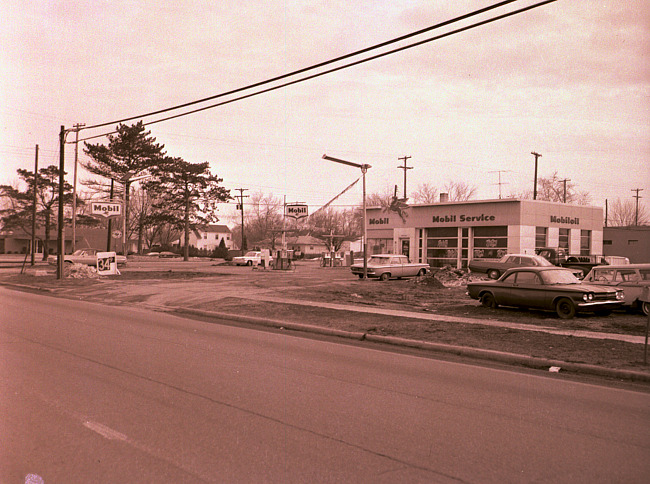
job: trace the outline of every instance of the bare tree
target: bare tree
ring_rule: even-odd
[[[468,185],[467,183],[463,182],[449,181],[444,187],[446,193],[448,193],[450,201],[466,201],[472,199],[475,195],[477,191],[477,187]]]
[[[309,218],[308,224],[310,228],[311,235],[323,241],[329,251],[338,251],[344,242],[355,240],[359,237],[361,232],[359,220],[355,210],[350,210],[338,211],[330,208],[313,213]]]
[[[633,226],[637,224],[637,219],[636,202],[630,199],[622,201],[619,197],[608,209],[608,226]],[[650,224],[650,217],[643,204],[639,204],[638,215],[638,225],[646,225]]]
[[[250,246],[268,240],[272,249],[274,249],[277,240],[282,231],[282,213],[284,204],[281,198],[275,197],[271,194],[267,195],[261,192],[253,192],[247,205],[247,210],[245,224],[246,239],[251,242]]]
[[[429,183],[423,183],[417,186],[417,190],[411,193],[411,197],[412,203],[421,204],[432,204],[437,202],[438,196],[438,189]]]
[[[551,176],[538,179],[537,200],[542,200],[561,203],[565,202],[569,204],[586,205],[591,204],[591,198],[589,192],[577,192],[575,185],[568,180],[563,179],[559,177],[556,171]],[[533,199],[533,192],[530,190],[516,195],[515,198],[528,199]]]

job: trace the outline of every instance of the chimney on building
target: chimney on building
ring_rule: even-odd
[[[445,203],[449,202],[449,194],[447,193],[440,193],[440,203]]]

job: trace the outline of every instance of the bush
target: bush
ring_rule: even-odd
[[[231,260],[228,249],[227,248],[224,239],[221,239],[219,246],[215,248],[211,255],[212,258],[219,258],[227,260]]]

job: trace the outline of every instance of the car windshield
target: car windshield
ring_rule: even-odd
[[[371,256],[370,261],[368,262],[375,264],[388,264],[390,260],[390,257],[380,256]]]
[[[255,252],[247,252],[245,255],[245,257],[256,257],[257,253]]]
[[[533,258],[537,262],[539,266],[552,266],[555,264],[553,264],[549,261],[543,257],[538,256]]]
[[[73,252],[72,255],[79,256],[84,254],[85,250],[81,249],[80,249]]]
[[[541,272],[540,274],[545,284],[580,284],[580,282],[573,273],[567,270],[561,269],[556,270],[549,270]]]

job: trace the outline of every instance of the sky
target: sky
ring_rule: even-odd
[[[492,199],[533,189],[535,159],[531,152],[539,152],[538,176],[568,178],[577,192],[589,192],[592,205],[604,207],[605,200],[630,199],[641,188],[642,204],[650,198],[650,10],[646,1],[559,0],[545,6],[277,90],[146,127],[169,155],[194,163],[207,162],[232,194],[261,192],[308,204],[310,213],[325,204],[361,175],[358,169],[322,160],[323,154],[370,166],[366,177],[368,193],[404,192],[403,157],[408,155],[407,194],[426,182],[442,191],[448,182],[461,182],[477,188],[475,199]],[[17,168],[33,170],[35,145],[39,145],[39,167],[59,163],[59,127],[113,123],[109,127],[80,131],[79,138],[105,134],[117,125],[117,121],[223,93],[341,56],[439,23],[498,2],[494,1],[374,0],[233,0],[77,1],[4,0],[0,5],[0,184],[17,184]],[[536,3],[520,0],[510,5],[396,45],[402,46]],[[361,203],[361,182],[333,203],[345,209]],[[235,202],[219,206],[222,223],[236,224]],[[74,144],[68,142],[65,149],[67,179],[72,183]],[[79,168],[78,181],[90,176]],[[86,161],[81,142],[78,159]],[[106,143],[105,136],[87,142]],[[163,116],[144,118],[147,123]]]

